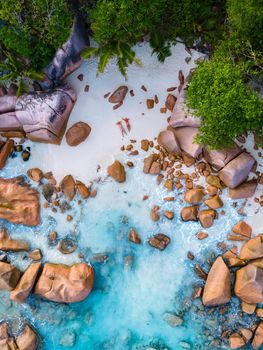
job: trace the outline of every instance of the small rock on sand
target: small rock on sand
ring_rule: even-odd
[[[67,130],[66,135],[66,140],[68,144],[69,145],[74,147],[79,145],[81,143],[86,140],[89,135],[91,131],[91,127],[86,123],[81,121],[74,124]]]

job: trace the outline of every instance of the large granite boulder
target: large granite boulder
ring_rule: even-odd
[[[29,249],[29,244],[26,242],[25,241],[12,239],[9,235],[6,229],[2,228],[0,228],[0,250],[5,251],[28,251]]]
[[[16,104],[17,98],[16,96],[14,96],[4,95],[0,97],[0,112],[1,114],[9,112],[11,112],[15,111]]]
[[[20,277],[20,272],[16,267],[4,262],[0,262],[0,290],[5,290],[9,291],[13,290],[16,286]]]
[[[0,178],[0,218],[11,222],[17,224],[22,224],[30,226],[37,226],[40,221],[40,213],[39,194],[37,190],[33,188],[31,188],[29,184],[25,183],[23,177],[19,177],[11,179],[6,179]]]
[[[263,247],[262,236],[257,236],[247,241],[242,247],[240,253],[240,259],[245,260],[251,260],[261,258],[263,257]]]
[[[47,88],[53,87],[53,86],[58,84],[62,80],[81,65],[82,60],[80,56],[81,52],[89,45],[89,32],[85,25],[85,20],[80,13],[77,13],[74,19],[70,37],[68,39],[63,45],[62,47],[58,49],[52,61],[46,68],[43,72],[47,75],[45,81],[41,83],[42,87]]]
[[[229,191],[229,195],[231,199],[239,199],[248,198],[252,197],[255,193],[257,186],[257,182],[256,180],[252,180],[243,183],[240,185],[236,187],[231,189],[230,187]]]
[[[209,272],[204,289],[203,296],[203,304],[209,306],[215,306],[224,304],[229,302],[231,295],[231,281],[230,272],[228,268],[221,257],[218,257],[213,264]]]
[[[235,144],[232,148],[228,148],[220,150],[209,150],[209,148],[205,147],[203,153],[204,159],[214,168],[218,170],[220,170],[221,169],[233,159],[239,155],[242,151],[242,150],[239,146]]]
[[[22,332],[19,336],[16,337],[16,343],[18,347],[19,350],[35,350],[38,348],[39,342],[38,336],[34,330],[28,325],[25,325],[25,326]]]
[[[259,268],[260,267],[250,264],[240,269],[236,273],[236,278],[234,290],[236,295],[243,301],[249,304],[255,304],[263,302],[263,269]]]
[[[85,263],[81,263],[70,266],[59,264],[54,264],[48,263],[44,265],[43,270],[35,288],[35,294],[52,301],[69,303],[82,301],[86,298],[91,291],[93,286],[94,276],[93,268],[89,265]]]
[[[252,156],[245,152],[243,152],[234,159],[227,164],[224,168],[219,171],[219,176],[226,186],[230,188],[234,188],[241,184],[241,183],[245,181],[251,170],[255,162],[255,160]]]
[[[36,263],[34,263],[29,266],[24,273],[20,279],[14,290],[10,292],[10,299],[19,303],[24,303],[33,288],[41,266],[40,262]]]
[[[181,153],[181,151],[176,138],[174,134],[171,130],[167,130],[160,132],[157,139],[158,144],[162,147],[169,153],[176,154]]]
[[[196,158],[201,154],[202,150],[202,146],[198,145],[200,144],[195,143],[195,138],[198,132],[198,128],[192,127],[182,127],[176,128],[168,127],[168,130],[174,131],[173,132],[177,140],[180,147],[183,151],[194,158]]]
[[[7,323],[6,322],[0,324],[0,349],[3,350],[16,350],[18,349],[14,339],[10,336],[9,331],[9,327]]]
[[[169,119],[169,125],[174,128],[183,127],[193,127],[198,128],[200,125],[200,119],[196,117],[194,117],[186,106],[185,107],[186,90],[185,90],[188,78],[189,77],[187,77],[183,86],[182,87],[180,92],[176,103],[174,107],[170,118]]]
[[[28,138],[34,141],[46,142],[49,143],[60,144],[66,128],[68,119],[73,108],[76,98],[75,93],[71,87],[65,85],[61,87],[58,87],[51,91],[38,93],[27,94],[19,97],[16,104],[16,117],[21,124]],[[1,130],[1,123],[0,128]]]
[[[260,322],[255,332],[254,337],[252,343],[252,347],[254,350],[258,350],[262,347],[263,343],[263,322]]]

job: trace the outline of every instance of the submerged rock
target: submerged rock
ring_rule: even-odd
[[[19,280],[21,274],[19,270],[16,267],[4,262],[0,262],[0,289],[9,291],[13,290],[16,286]]]
[[[77,146],[81,143],[86,140],[89,135],[91,131],[91,127],[86,123],[81,121],[72,125],[67,131],[65,137],[66,135],[66,140],[69,146]]]
[[[183,323],[183,318],[180,317],[172,313],[168,313],[168,312],[164,314],[163,318],[169,325],[170,326],[174,328],[182,325]]]
[[[22,177],[18,177],[11,179],[6,179],[0,178],[0,218],[1,218],[16,224],[22,224],[30,226],[35,226],[39,224],[40,220],[40,212],[39,195],[37,190],[32,188],[26,183]]]
[[[215,306],[224,304],[229,302],[231,295],[231,281],[230,272],[228,268],[221,257],[218,257],[212,266],[209,272],[204,289],[203,294],[203,304],[209,306]]]
[[[61,337],[59,344],[64,347],[73,347],[75,345],[76,339],[76,334],[72,331],[70,331],[68,332]]]
[[[153,236],[149,239],[149,243],[151,246],[160,250],[164,250],[169,244],[170,243],[170,239],[167,235],[160,233]]]
[[[229,338],[229,343],[230,349],[238,349],[245,346],[246,344],[246,343],[242,336],[237,333],[232,334]]]
[[[120,183],[125,182],[126,178],[126,174],[124,166],[117,160],[112,164],[113,165],[108,166],[107,171],[108,171],[108,175],[110,176],[116,181]]]
[[[17,350],[17,346],[14,339],[10,336],[9,331],[9,327],[7,323],[1,323],[0,326],[0,349],[3,350]]]
[[[77,246],[76,241],[70,238],[71,237],[67,237],[63,239],[62,239],[60,243],[58,248],[61,253],[64,254],[72,254],[75,250],[76,252]]]
[[[41,266],[41,265],[40,261],[39,263],[34,263],[29,266],[20,279],[16,287],[10,294],[10,299],[16,302],[20,303],[24,303],[29,295],[34,286],[37,276]]]
[[[263,303],[263,269],[251,264],[249,264],[236,272],[236,277],[235,286],[234,290],[236,295],[243,301],[250,304],[257,303]]]
[[[85,263],[81,263],[70,266],[60,264],[56,264],[46,263],[44,267],[39,279],[36,285],[34,293],[42,297],[52,301],[69,303],[82,301],[86,298],[91,291],[93,286],[94,276],[93,268],[89,265]]]

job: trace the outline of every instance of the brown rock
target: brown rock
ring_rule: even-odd
[[[230,349],[238,349],[245,346],[246,344],[246,343],[242,336],[237,333],[232,334],[229,338],[229,343]]]
[[[153,175],[156,175],[160,174],[161,170],[161,164],[159,162],[155,161],[154,161],[151,166],[149,173]]]
[[[209,209],[207,210],[203,210],[199,212],[199,219],[202,226],[202,227],[207,228],[211,227],[213,225],[216,214],[216,213],[213,209]]]
[[[255,193],[257,186],[257,182],[256,180],[252,180],[243,183],[237,187],[232,189],[230,187],[229,191],[229,195],[231,199],[239,199],[248,198],[252,197]]]
[[[13,152],[14,148],[14,141],[12,140],[8,140],[1,149],[0,154],[0,169],[1,171],[4,167],[8,157]]]
[[[150,171],[150,169],[154,160],[154,154],[152,154],[150,155],[144,159],[144,165],[143,172],[145,173],[149,173]]]
[[[183,221],[196,221],[198,220],[197,215],[198,217],[198,206],[188,206],[190,207],[186,207],[181,210],[181,217]]]
[[[234,235],[228,234],[227,237],[228,240],[233,241],[244,241],[248,239],[244,236],[240,235]]]
[[[35,350],[37,349],[39,344],[39,340],[37,335],[33,329],[28,325],[26,325],[22,333],[16,338],[16,342],[18,346],[19,350]]]
[[[203,297],[203,304],[209,306],[215,306],[224,304],[229,302],[231,297],[231,279],[229,270],[223,260],[222,257],[218,257],[213,264],[209,272],[206,283],[204,288]]]
[[[165,130],[165,131],[160,132],[157,139],[158,144],[162,147],[168,152],[173,154],[177,154],[181,152],[180,148],[173,132],[169,130]]]
[[[255,265],[250,264],[242,268],[236,272],[236,277],[235,286],[234,290],[236,295],[243,301],[250,304],[257,303],[263,303],[263,270]]]
[[[28,177],[32,180],[36,182],[40,182],[43,178],[44,175],[42,171],[38,168],[32,168],[27,171],[27,173]]]
[[[229,258],[228,261],[228,265],[231,267],[240,267],[246,265],[246,262],[243,260],[236,257],[232,258]]]
[[[138,234],[136,230],[133,227],[130,231],[129,236],[129,240],[134,243],[137,244],[141,244],[141,239]]]
[[[197,233],[196,236],[199,240],[202,240],[208,237],[208,234],[205,232],[201,231]]]
[[[44,268],[35,288],[35,294],[52,301],[59,302],[64,302],[68,303],[81,301],[85,299],[91,291],[93,286],[94,276],[93,268],[89,265],[85,263],[76,264],[71,266],[68,266],[60,264],[52,264],[48,263],[44,265]]]
[[[221,185],[219,177],[214,175],[210,175],[206,177],[206,182],[210,185],[215,187],[219,189],[222,189],[222,185]]]
[[[9,291],[13,290],[16,286],[20,277],[20,271],[15,267],[7,263],[1,262],[0,263],[0,289]]]
[[[184,164],[188,167],[189,167],[195,164],[195,158],[190,156],[191,155],[185,154],[187,153],[182,153],[182,156]]]
[[[147,98],[146,103],[148,109],[153,109],[154,107],[154,100],[152,99],[148,99]]]
[[[91,131],[91,128],[87,123],[80,121],[71,126],[67,131],[65,137],[66,135],[66,140],[68,145],[73,146],[77,146],[81,143],[86,140],[89,135]]]
[[[111,103],[119,103],[123,102],[125,98],[128,91],[128,87],[126,86],[120,86],[111,94],[108,100]]]
[[[245,243],[242,247],[240,253],[240,258],[244,260],[250,260],[259,258],[263,257],[263,244],[260,236],[256,236]]]
[[[62,180],[60,183],[60,188],[63,193],[70,202],[75,196],[76,192],[75,186],[75,182],[72,176],[70,175],[66,175]]]
[[[172,111],[174,107],[177,100],[177,99],[174,95],[170,94],[168,94],[167,98],[166,96],[165,106],[168,110]]]
[[[257,308],[256,311],[256,315],[261,318],[263,318],[263,308]]]
[[[170,220],[172,220],[174,217],[174,212],[172,211],[165,211],[164,214],[164,216]]]
[[[160,220],[160,216],[159,211],[160,207],[158,206],[154,206],[151,210],[150,216],[153,222],[154,221],[158,221]]]
[[[215,195],[215,196],[206,200],[205,199],[205,203],[209,208],[214,209],[218,209],[222,207],[223,207],[224,204],[222,200],[219,196],[220,195]]]
[[[40,220],[39,214],[40,212],[39,195],[37,190],[32,188],[27,184],[23,181],[25,180],[21,177],[10,179],[6,179],[0,178],[0,218],[4,219],[16,224],[22,224],[30,226],[36,226],[39,224]]]
[[[37,263],[34,263],[29,266],[20,279],[16,287],[10,294],[10,299],[19,303],[24,303],[34,286],[39,270],[41,266],[41,262]]]
[[[249,304],[243,301],[242,300],[241,307],[243,312],[249,314],[253,314],[255,312],[256,308],[256,304]]]
[[[232,229],[232,230],[234,233],[242,235],[246,237],[250,238],[252,233],[252,229],[250,225],[243,221],[239,221]]]
[[[108,175],[110,176],[116,181],[120,183],[125,182],[126,180],[126,174],[124,166],[117,160],[112,164],[113,165],[108,166],[107,171],[108,171]]]
[[[27,251],[29,250],[29,246],[27,242],[20,240],[15,240],[11,239],[8,233],[5,228],[0,228],[0,250],[5,251]]]
[[[36,249],[32,251],[28,254],[28,256],[29,258],[34,261],[37,261],[42,259],[42,253],[40,249]]]
[[[81,197],[84,199],[88,198],[90,195],[90,191],[88,187],[83,183],[80,181],[76,180],[77,189]]]
[[[207,191],[210,196],[214,196],[217,195],[218,191],[218,188],[214,186],[209,185],[207,188]]]
[[[166,179],[163,185],[169,192],[173,191],[173,180],[171,179]]]
[[[170,238],[166,235],[161,233],[153,236],[149,239],[149,243],[151,246],[160,250],[164,250],[170,242]]]
[[[207,278],[207,275],[200,265],[201,264],[196,264],[194,268],[195,268],[195,272],[196,272],[198,276],[204,280],[208,279]]]
[[[198,188],[194,188],[194,189],[187,190],[185,193],[184,200],[189,203],[197,204],[201,202],[203,198],[204,194],[203,190]]]
[[[260,322],[255,332],[255,334],[252,343],[252,347],[254,350],[258,350],[263,344],[263,322]]]
[[[141,149],[147,152],[149,149],[149,141],[147,139],[143,139],[142,141],[141,139]]]

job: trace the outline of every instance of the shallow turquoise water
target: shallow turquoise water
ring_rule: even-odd
[[[194,235],[201,229],[199,223],[183,223],[179,215],[183,204],[181,200],[183,191],[175,190],[176,202],[164,203],[161,199],[169,194],[161,188],[156,189],[156,178],[141,173],[141,160],[139,159],[136,168],[128,172],[127,182],[121,185],[108,181],[98,186],[98,196],[94,199],[89,199],[80,205],[76,204],[78,197],[72,204],[72,209],[66,214],[53,213],[49,210],[42,210],[42,224],[35,229],[3,223],[15,237],[25,238],[30,241],[32,248],[41,247],[44,254],[44,261],[71,263],[78,260],[77,255],[61,256],[56,247],[48,247],[47,233],[57,229],[60,238],[69,235],[74,236],[78,241],[78,252],[84,253],[84,259],[92,264],[95,270],[95,283],[93,291],[84,302],[69,305],[47,302],[32,295],[24,305],[20,306],[10,302],[7,293],[0,292],[0,319],[9,319],[17,323],[24,317],[37,329],[42,339],[41,350],[66,349],[60,343],[63,336],[68,335],[67,341],[71,349],[85,350],[90,349],[132,350],[141,349],[216,349],[213,339],[219,339],[226,322],[229,327],[237,328],[249,322],[249,318],[238,318],[238,301],[233,298],[230,310],[223,316],[216,311],[207,317],[199,300],[192,302],[191,297],[193,285],[201,284],[193,272],[194,263],[186,259],[187,251],[191,250],[197,257],[196,262],[203,264],[207,271],[210,267],[206,262],[212,252],[219,253],[216,243],[225,238],[230,229],[239,219],[236,209],[231,205],[231,201],[224,195],[226,215],[215,221],[214,226],[207,230],[210,238],[199,242]],[[147,242],[149,235],[161,232],[171,236],[171,243],[166,250],[161,252],[150,247]],[[163,218],[156,224],[149,219],[149,211],[153,204],[161,205],[163,209],[173,209],[176,217],[171,221]],[[20,162],[10,161],[2,176],[18,175],[25,172],[25,168],[31,166]],[[183,318],[183,325],[173,328],[163,319],[166,312],[175,314]],[[128,234],[131,227],[136,228],[144,243],[139,246],[128,242]],[[11,254],[11,260],[21,268],[25,268],[29,262],[25,254]],[[73,224],[66,222],[65,217],[69,213],[74,216]],[[108,257],[104,262],[96,262],[99,253]],[[141,201],[144,194],[150,195],[149,201]],[[228,348],[223,345],[219,345],[221,349]]]

